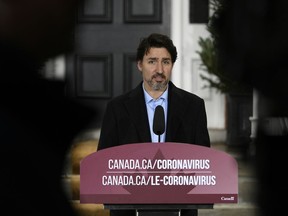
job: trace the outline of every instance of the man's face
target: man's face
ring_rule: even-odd
[[[164,91],[167,87],[167,85],[170,79],[173,66],[170,53],[168,52],[166,48],[160,48],[152,47],[148,52],[148,53],[144,55],[142,61],[138,61],[137,65],[138,69],[142,72],[143,82],[144,80],[144,86],[146,90],[155,91]]]

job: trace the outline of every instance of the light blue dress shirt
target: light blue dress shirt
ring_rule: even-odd
[[[143,86],[143,88],[145,100],[147,111],[149,122],[150,131],[151,137],[152,142],[158,142],[159,136],[153,132],[153,122],[154,114],[156,106],[160,105],[162,106],[164,110],[165,120],[165,129],[164,133],[160,136],[160,142],[165,142],[166,132],[167,114],[168,96],[168,87],[165,91],[157,100],[153,99],[147,92],[144,87],[144,83]]]

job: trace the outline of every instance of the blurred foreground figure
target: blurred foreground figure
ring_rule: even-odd
[[[288,55],[287,51],[288,47],[288,0],[282,0],[246,1],[240,0],[222,0],[223,5],[223,9],[215,20],[213,24],[218,33],[218,43],[221,64],[225,70],[232,78],[241,82],[251,84],[259,94],[258,115],[258,125],[256,138],[255,142],[256,146],[256,169],[258,180],[258,195],[259,215],[264,216],[273,216],[281,213],[287,204],[287,199],[286,195],[288,191],[287,184],[288,178],[285,172],[287,169],[287,154],[283,149],[288,143],[288,66],[287,61]]]
[[[64,97],[64,83],[57,81],[51,81],[41,78],[39,72],[44,64],[48,59],[72,50],[72,38],[75,21],[75,12],[78,4],[77,0],[0,0],[0,96],[1,100],[0,111],[1,175],[0,181],[2,200],[0,209],[8,215],[50,215],[76,215],[71,207],[63,187],[61,176],[63,172],[65,157],[75,136],[87,127],[94,113]]]

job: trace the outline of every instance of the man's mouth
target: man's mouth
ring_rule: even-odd
[[[154,81],[161,82],[166,78],[162,75],[155,75],[153,78],[156,80]]]

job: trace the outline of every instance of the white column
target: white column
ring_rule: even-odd
[[[182,41],[183,25],[182,16],[183,18],[182,11],[183,6],[182,8],[183,1],[181,0],[172,0],[171,3],[171,38],[173,42],[177,49],[178,55],[178,57],[175,63],[173,70],[171,79],[175,85],[181,88],[182,86]]]
[[[253,89],[253,109],[252,116],[249,118],[251,122],[251,136],[250,136],[253,140],[256,136],[257,127],[258,119],[258,100],[259,96],[257,90],[255,89]]]
[[[257,90],[255,89],[253,89],[253,104],[252,102],[253,107],[252,111],[252,115],[249,119],[251,123],[251,135],[250,135],[252,142],[250,143],[249,150],[249,154],[250,156],[254,156],[256,154],[255,143],[254,143],[257,133],[257,129],[259,117],[258,113],[259,101],[259,94]]]

